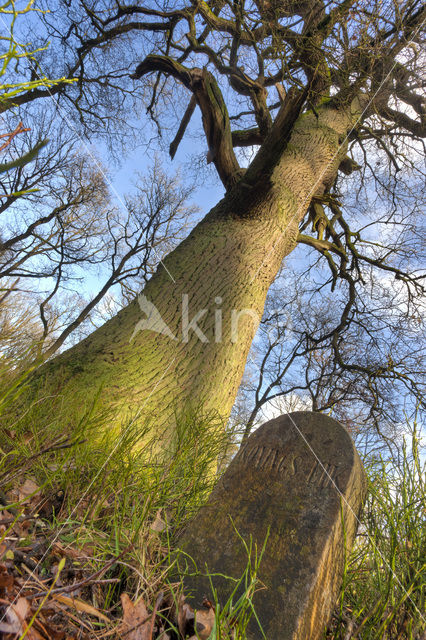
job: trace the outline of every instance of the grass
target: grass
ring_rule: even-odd
[[[407,425],[407,433],[399,450],[386,458],[374,456],[366,458],[364,462],[369,481],[369,491],[354,547],[346,566],[345,579],[338,609],[335,613],[333,623],[326,637],[330,640],[346,640],[350,638],[358,638],[364,640],[423,640],[426,636],[426,502],[425,498],[426,474],[426,462],[422,462],[420,441],[417,425]]]
[[[249,617],[256,615],[252,605],[261,555],[245,540],[248,564],[238,586],[244,586],[242,595],[199,615],[209,617],[197,632],[197,620],[182,619],[181,585],[170,580],[174,543],[209,494],[216,477],[211,471],[220,459],[222,469],[236,445],[232,434],[226,434],[212,418],[199,418],[195,413],[180,418],[173,442],[160,449],[152,425],[142,428],[130,419],[113,434],[102,431],[104,417],[95,404],[71,436],[58,431],[60,405],[47,398],[51,405],[51,420],[37,404],[0,433],[0,501],[5,505],[0,510],[0,562],[14,569],[15,583],[9,594],[26,593],[29,599],[36,588],[43,594],[50,590],[56,608],[50,619],[40,606],[41,601],[34,597],[32,624],[39,633],[50,624],[68,625],[77,638],[122,638],[124,609],[122,598],[124,593],[146,605],[149,615],[155,611],[157,621],[151,637],[180,638],[191,628],[194,637],[222,640],[244,640]],[[341,597],[326,635],[327,640],[419,640],[425,638],[426,544],[425,465],[421,460],[418,432],[415,425],[395,456],[386,458],[374,457],[364,460],[371,487],[354,548],[347,561]],[[20,388],[11,384],[0,398],[0,407],[4,412]],[[75,582],[83,585],[76,591],[66,591]],[[54,585],[59,585],[60,594],[54,595]],[[21,590],[24,582],[34,590]],[[44,425],[41,430],[39,416],[43,415]]]
[[[2,490],[3,514],[10,514],[14,520],[5,532],[5,537],[23,521],[31,522],[27,537],[17,534],[19,547],[43,545],[43,553],[36,555],[31,565],[33,574],[48,585],[54,579],[59,556],[66,557],[70,582],[83,581],[95,576],[81,591],[86,603],[120,623],[122,615],[121,594],[128,593],[134,601],[140,598],[152,609],[160,591],[164,594],[163,609],[175,601],[181,587],[168,580],[173,544],[185,526],[208,496],[215,480],[212,470],[225,461],[235,445],[231,436],[211,417],[201,418],[194,413],[179,418],[174,439],[159,449],[157,435],[152,425],[141,426],[130,419],[112,434],[101,429],[106,416],[94,406],[71,436],[58,432],[60,403],[48,398],[52,410],[49,416],[45,406],[36,404],[20,418],[9,422],[12,426],[2,430],[0,437],[0,479]],[[251,578],[244,597],[232,607],[232,637],[242,638],[239,628],[247,624],[247,605],[250,601],[256,580],[250,564]],[[229,606],[215,611],[218,638],[229,637],[231,612]],[[95,632],[100,626],[99,620],[87,619],[81,606],[85,626]],[[5,408],[16,396],[16,387],[3,393]],[[33,494],[23,499],[19,493],[30,481],[34,487]],[[19,559],[22,555],[16,545],[12,550]],[[173,621],[168,620],[170,628],[173,633]],[[41,415],[45,426],[40,430]],[[72,627],[75,621],[70,618],[68,622]],[[220,634],[223,627],[228,635]]]

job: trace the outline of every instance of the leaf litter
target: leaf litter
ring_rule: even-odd
[[[118,579],[104,577],[124,558],[125,552],[103,561],[103,566],[93,573],[93,549],[87,545],[82,549],[71,543],[62,541],[57,533],[52,533],[51,514],[59,512],[63,497],[56,494],[47,496],[32,478],[27,478],[23,484],[5,496],[0,493],[0,637],[4,640],[102,640],[106,639],[141,640],[208,640],[215,626],[215,612],[211,603],[205,603],[205,608],[195,611],[185,600],[184,596],[177,597],[171,592],[160,591],[153,603],[146,602],[143,597],[132,598],[124,589],[120,594],[120,607],[117,602],[106,609],[95,605],[94,592],[98,589],[117,585]],[[159,511],[150,529],[158,535],[166,527]]]

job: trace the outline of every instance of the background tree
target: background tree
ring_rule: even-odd
[[[12,308],[20,307],[18,314],[31,315],[33,330],[26,334],[32,338],[23,351],[25,361],[50,357],[67,342],[77,341],[100,322],[102,315],[96,320],[99,304],[110,291],[115,295],[115,310],[133,297],[153,271],[161,255],[182,237],[187,219],[194,211],[187,203],[191,189],[181,186],[178,176],[168,178],[157,162],[146,177],[141,176],[135,193],[127,198],[123,209],[113,202],[101,165],[78,152],[73,135],[62,136],[56,128],[48,133],[52,139],[31,163],[8,171],[0,181],[0,211],[2,223],[0,279],[3,296],[8,297],[5,323],[10,325]],[[25,141],[20,135],[19,145],[11,144],[8,151],[19,155],[25,143],[32,149],[32,130]]]
[[[377,205],[371,213],[388,232],[379,244],[370,235],[370,225],[340,199],[338,176],[351,176],[361,160],[367,173],[382,153],[415,190],[418,177],[415,155],[425,128],[419,46],[424,10],[419,2],[276,2],[194,2],[170,8],[94,3],[90,10],[82,3],[58,3],[54,14],[43,16],[45,28],[61,48],[64,78],[78,77],[76,86],[63,84],[53,88],[59,100],[75,108],[86,131],[98,131],[101,125],[110,136],[114,130],[112,112],[124,113],[127,104],[140,96],[159,129],[164,118],[168,127],[175,112],[171,103],[187,94],[187,108],[170,148],[173,156],[196,105],[201,113],[208,160],[213,163],[226,191],[225,197],[192,231],[185,241],[165,258],[144,289],[145,297],[156,306],[176,340],[146,330],[130,340],[140,315],[136,300],[79,344],[45,367],[40,374],[56,386],[60,380],[70,404],[69,414],[78,413],[101,383],[107,400],[114,405],[123,404],[155,417],[161,425],[170,423],[172,415],[197,401],[227,417],[232,406],[256,328],[253,315],[261,317],[266,295],[282,261],[300,242],[319,251],[332,271],[331,287],[342,280],[346,296],[339,321],[330,335],[333,357],[342,369],[361,367],[346,360],[338,342],[354,315],[354,304],[363,299],[359,289],[376,269],[404,283],[407,300],[413,300],[422,292],[416,260],[410,258],[407,242],[416,237],[416,213],[411,210],[402,234],[398,195],[388,211]],[[189,318],[198,313],[199,331],[182,335],[182,296],[190,303]],[[238,148],[261,145],[249,167],[240,166]],[[233,341],[231,311],[252,310],[240,318],[238,338]],[[19,96],[21,105],[47,96],[47,92],[34,90]],[[214,308],[220,306],[224,320],[220,340],[217,336]],[[395,188],[373,170],[372,174],[381,188]],[[412,145],[414,156],[408,160],[400,145]],[[385,364],[375,361],[368,368],[375,375]],[[135,84],[128,81],[130,68]],[[42,67],[49,69],[48,57]]]
[[[33,46],[20,42],[16,34],[24,16],[41,13],[31,2],[21,8],[12,2],[6,2],[0,9],[0,17],[7,30],[0,40],[2,45],[0,77],[4,83],[0,85],[0,105],[3,109],[0,149],[2,160],[0,164],[0,321],[1,325],[0,356],[2,367],[39,361],[51,356],[66,343],[77,341],[103,318],[98,305],[111,289],[115,287],[114,308],[118,308],[140,289],[155,267],[161,255],[182,237],[187,219],[195,210],[186,204],[191,189],[180,185],[179,176],[167,177],[156,161],[147,177],[140,176],[137,190],[119,208],[112,200],[105,169],[93,154],[84,155],[76,133],[60,124],[50,104],[36,105],[32,110],[18,105],[21,98],[39,91],[51,92],[55,87],[69,85],[75,78],[51,80],[39,68],[37,56],[48,51],[48,45]],[[95,279],[102,266],[102,285],[87,285],[88,273]],[[31,68],[31,77],[26,82],[18,72],[22,66]]]
[[[390,281],[371,278],[364,288],[368,289],[354,304],[351,319],[335,339],[336,328],[339,324],[344,291],[325,294],[324,287],[313,287],[312,266],[304,274],[294,259],[295,269],[287,268],[271,287],[260,328],[251,351],[232,417],[234,423],[244,426],[245,438],[258,423],[284,411],[303,409],[327,412],[347,426],[360,448],[370,451],[387,443],[392,447],[406,429],[406,421],[421,416],[424,409],[424,351],[418,347],[424,340],[424,326],[421,303],[407,312],[408,305],[403,295],[404,287],[395,288]],[[290,286],[295,280],[299,283],[295,293]]]
[[[15,35],[18,20],[22,20],[22,16],[27,16],[39,11],[33,7],[34,2],[31,0],[20,9],[12,0],[6,0],[0,7],[0,20],[5,30],[5,35],[0,36],[0,113],[15,106],[20,97],[30,94],[36,90],[50,91],[57,85],[63,86],[74,82],[75,78],[68,78],[52,79],[43,74],[41,70],[35,71],[37,65],[36,56],[47,49],[47,45],[34,49],[23,43],[18,41]],[[0,163],[0,174],[17,167],[22,167],[35,158],[40,149],[45,145],[46,141],[40,139],[35,146],[27,151],[25,155],[6,162]],[[30,130],[20,121],[13,129],[0,135],[1,144],[0,151],[4,151],[16,136]],[[29,80],[24,80],[20,77],[13,79],[14,72],[22,62],[34,70]],[[15,192],[15,198],[19,194]]]

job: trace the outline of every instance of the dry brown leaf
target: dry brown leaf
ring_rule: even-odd
[[[207,640],[209,637],[213,629],[215,621],[215,612],[213,608],[207,609],[201,609],[195,611],[195,627],[198,634],[199,640]]]
[[[161,532],[165,529],[167,525],[161,517],[162,509],[159,509],[156,514],[155,521],[151,524],[150,528],[152,531],[160,533]]]
[[[23,634],[27,629],[26,618],[29,618],[32,612],[28,600],[24,597],[19,597],[15,603],[9,606],[5,614],[10,627],[14,629],[13,633],[18,634]],[[44,640],[38,632],[33,626],[26,633],[25,637],[29,640]]]
[[[23,500],[27,498],[32,494],[36,494],[40,491],[40,487],[32,480],[28,477],[18,490],[18,499]]]
[[[0,589],[8,589],[13,586],[14,582],[14,580],[13,575],[9,574],[7,569],[5,565],[0,565]]]
[[[100,611],[94,607],[76,598],[69,597],[62,594],[52,594],[52,598],[65,605],[73,608],[81,612],[83,612],[96,617],[104,621],[109,623],[110,621],[108,617]]]
[[[142,599],[139,599],[136,603],[133,603],[127,594],[123,593],[121,596],[121,601],[123,609],[123,621],[122,626],[123,632],[126,632],[126,638],[129,640],[151,640],[151,617]]]
[[[185,602],[184,596],[181,596],[179,600],[178,615],[178,627],[180,634],[185,638],[188,632],[187,628],[189,624],[194,621],[195,614],[191,606]]]
[[[0,621],[0,633],[9,634],[13,634],[20,633],[20,628],[17,632],[15,626],[5,622]]]
[[[30,605],[28,601],[25,597],[19,597],[15,604],[10,604],[6,611],[5,616],[8,624],[14,629],[12,633],[20,633],[20,634],[24,631],[25,623],[26,618],[30,611]]]
[[[21,596],[17,599],[16,603],[11,606],[21,621],[25,621],[30,611],[30,603],[26,598]]]

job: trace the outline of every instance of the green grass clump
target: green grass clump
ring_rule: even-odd
[[[326,637],[330,640],[347,640],[351,638],[362,640],[424,640],[426,628],[426,463],[422,456],[417,425],[408,426],[400,450],[386,458],[375,456],[368,457],[364,462],[369,481],[369,491],[352,553],[347,563],[344,585],[339,606],[332,625]]]

